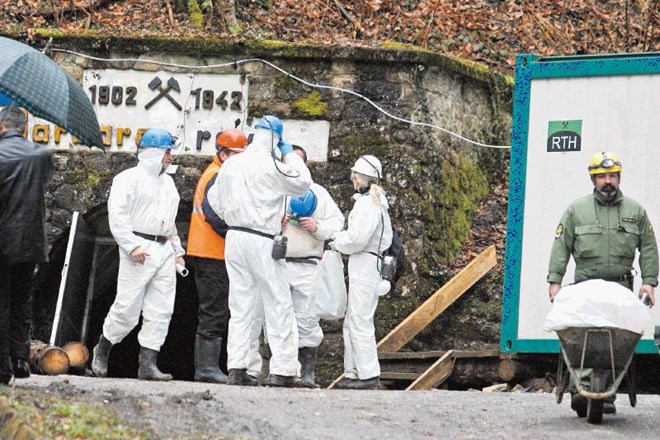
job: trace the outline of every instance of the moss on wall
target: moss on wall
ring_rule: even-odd
[[[488,193],[489,189],[488,182],[483,172],[478,166],[464,158],[460,158],[456,167],[447,162],[443,163],[442,168],[443,181],[439,196],[439,202],[441,209],[438,214],[438,224],[443,230],[444,240],[438,244],[438,252],[448,258],[453,257],[467,239],[471,226],[472,218],[476,212],[480,202]]]
[[[54,46],[82,51],[100,51],[148,53],[160,52],[186,54],[203,57],[234,55],[245,55],[253,57],[284,57],[310,60],[343,60],[365,62],[408,63],[416,65],[435,65],[454,73],[469,77],[483,83],[496,83],[503,96],[511,97],[513,88],[512,78],[501,74],[481,64],[458,58],[436,53],[411,45],[392,43],[386,43],[379,48],[361,47],[321,46],[304,45],[275,40],[244,40],[236,44],[219,38],[174,37],[157,34],[152,35],[144,34],[134,35],[110,36],[88,30],[64,31],[49,29],[38,29],[31,36],[33,44],[45,45],[48,39],[52,37]],[[12,33],[7,29],[0,33],[9,37],[25,41],[25,35]]]
[[[308,94],[299,98],[293,102],[294,107],[298,109],[302,113],[309,116],[321,116],[325,114],[327,110],[328,104],[323,101],[321,96],[319,92],[315,90]]]

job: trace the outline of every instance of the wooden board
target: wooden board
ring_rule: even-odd
[[[496,255],[495,246],[491,245],[480,254],[455,276],[439,289],[427,300],[378,343],[378,351],[383,353],[388,352],[396,352],[404,346],[438,316],[452,304],[496,264]]]
[[[428,369],[417,378],[405,391],[414,390],[427,390],[433,388],[447,379],[452,373],[455,359],[452,355],[452,350],[450,350]]]
[[[426,351],[424,352],[392,352],[394,353],[384,352],[378,354],[380,360],[401,360],[410,359],[412,360],[419,359],[441,358],[447,351]],[[501,357],[500,349],[489,349],[487,350],[453,350],[453,357],[458,358],[470,358]]]
[[[420,373],[413,373],[391,372],[381,372],[380,378],[383,380],[400,380],[413,381],[417,379],[420,375]]]

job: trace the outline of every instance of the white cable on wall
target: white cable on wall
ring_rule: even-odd
[[[221,64],[203,65],[192,65],[180,64],[133,58],[119,58],[111,59],[92,56],[64,49],[53,48],[49,48],[49,51],[65,53],[97,61],[108,62],[132,62],[153,64],[168,67],[173,67],[191,69],[207,69],[234,66],[241,64],[253,62],[260,62],[271,67],[276,70],[305,85],[313,88],[334,90],[353,95],[366,101],[377,110],[392,119],[413,125],[421,126],[436,129],[476,146],[488,148],[505,149],[510,149],[511,145],[493,145],[482,143],[469,139],[447,129],[433,124],[413,121],[398,117],[388,112],[366,97],[354,91],[338,87],[324,85],[311,83],[288,72],[276,65],[268,61],[258,58],[243,59]]]

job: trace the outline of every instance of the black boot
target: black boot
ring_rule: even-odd
[[[12,358],[12,366],[13,374],[15,378],[28,378],[30,375],[30,370],[29,365],[27,361],[23,359]]]
[[[380,389],[380,385],[379,376],[371,378],[362,380],[358,379],[350,379],[346,378],[337,384],[335,387],[340,389],[363,390],[375,390]]]
[[[274,374],[269,374],[263,385],[274,387],[297,387],[296,381],[294,376],[286,376]]]
[[[107,375],[109,354],[112,347],[112,345],[109,340],[106,339],[102,333],[101,335],[98,344],[94,347],[93,352],[93,356],[91,366],[92,371],[95,376],[100,377],[106,377]]]
[[[223,338],[207,339],[200,335],[196,335],[195,346],[195,381],[223,384],[227,382],[227,377],[219,368],[219,359]]]
[[[139,356],[139,360],[138,379],[149,380],[168,381],[173,379],[172,375],[161,372],[158,368],[156,363],[157,359],[158,351],[141,346]]]
[[[301,366],[301,378],[297,381],[300,386],[308,388],[319,388],[319,386],[315,384],[315,368],[317,357],[318,347],[300,347],[298,356]]]
[[[229,369],[229,373],[227,381],[227,385],[252,386],[259,386],[259,381],[255,378],[251,376],[247,373],[247,369]]]

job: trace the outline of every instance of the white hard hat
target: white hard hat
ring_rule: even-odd
[[[381,163],[379,159],[372,155],[363,155],[358,158],[355,163],[351,170],[357,173],[359,173],[370,177],[374,177],[380,179],[382,178],[382,167]]]

